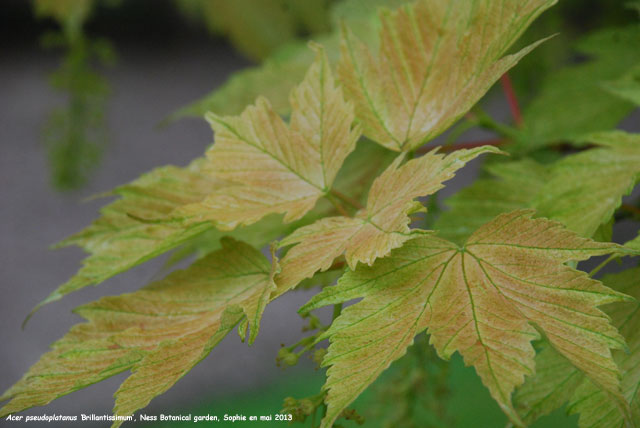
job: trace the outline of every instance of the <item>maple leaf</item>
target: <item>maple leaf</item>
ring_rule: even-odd
[[[338,73],[348,95],[355,102],[357,118],[362,124],[365,135],[388,148],[398,151],[413,150],[444,131],[472,107],[489,89],[495,81],[538,44],[532,45],[513,55],[502,56],[509,47],[538,15],[554,4],[555,0],[511,0],[500,2],[457,0],[421,1],[392,12],[384,11],[381,15],[382,26],[379,58],[375,58],[366,46],[346,29],[343,36]]]
[[[278,47],[295,40],[299,22],[287,1],[270,0],[262,1],[257,3],[250,0],[238,0],[230,2],[223,0],[184,0],[175,2],[183,11],[197,19],[203,19],[211,32],[226,35],[237,50],[254,60],[262,60]],[[317,24],[323,25],[328,19],[320,14],[316,14]],[[318,6],[325,0],[309,0],[305,4]]]
[[[198,159],[186,168],[169,166],[156,169],[127,184],[113,190],[122,198],[101,209],[102,216],[85,229],[61,242],[57,247],[79,245],[90,254],[83,262],[83,266],[76,275],[49,295],[34,311],[43,305],[59,299],[69,293],[103,281],[179,246],[169,262],[174,263],[194,253],[200,257],[219,248],[219,239],[226,234],[255,246],[261,246],[293,231],[298,228],[332,212],[332,208],[329,203],[319,204],[304,220],[282,225],[281,217],[275,215],[269,216],[252,225],[225,232],[217,230],[211,222],[191,223],[176,221],[177,212],[182,206],[202,201],[214,188],[225,186],[226,182],[213,178],[207,170],[211,167],[205,159]],[[336,183],[354,197],[361,194],[374,178],[391,160],[392,153],[374,144],[361,145],[345,162],[346,168],[336,177]]]
[[[211,166],[210,170],[213,177],[234,182],[236,185],[214,190],[205,200],[182,208],[181,213],[195,222],[207,220],[215,221],[218,228],[231,230],[239,225],[253,223],[268,214],[285,213],[284,222],[296,221],[313,208],[319,198],[328,192],[344,160],[354,148],[360,134],[357,128],[352,128],[353,114],[351,105],[344,100],[341,89],[336,86],[325,53],[319,45],[311,44],[316,51],[316,60],[309,70],[303,82],[291,92],[290,102],[292,106],[291,123],[287,125],[263,97],[237,117],[221,117],[211,113],[206,116],[215,131],[215,143],[207,153]]]
[[[478,179],[468,187],[453,195],[444,201],[444,205],[450,208],[435,221],[433,228],[438,231],[439,236],[461,244],[478,228],[500,214],[518,209],[530,208],[531,203],[547,179],[547,167],[529,159],[522,160],[488,164],[483,169],[496,178],[486,178]]]
[[[407,242],[371,267],[365,266],[342,277],[336,286],[326,288],[303,307],[302,311],[359,298],[363,300],[345,309],[325,334],[331,343],[323,365],[330,366],[326,385],[328,410],[322,426],[329,427],[345,406],[352,402],[379,374],[404,353],[416,334],[428,328],[431,343],[445,360],[458,350],[468,365],[473,365],[494,399],[516,425],[523,425],[511,402],[511,395],[515,387],[523,383],[525,375],[533,376],[535,351],[530,342],[540,337],[533,324],[543,332],[555,348],[605,390],[619,396],[619,375],[609,348],[624,348],[624,340],[597,306],[628,299],[564,263],[617,251],[617,244],[600,243],[578,236],[558,223],[544,219],[532,219],[533,210],[521,210],[501,215],[477,230],[462,247],[430,234]]]
[[[180,109],[167,119],[174,120],[187,116],[201,118],[210,111],[220,114],[236,115],[240,113],[259,96],[267,98],[275,111],[282,115],[289,115],[290,107],[287,94],[304,78],[305,73],[315,58],[308,48],[307,42],[289,43],[279,49],[259,65],[235,73],[223,84],[204,97]],[[379,27],[379,21],[376,13],[380,6],[394,7],[410,2],[410,0],[342,0],[331,7],[331,20],[337,29],[342,22],[362,39],[373,42],[377,37],[375,29]],[[339,56],[340,33],[334,28],[329,34],[318,34],[313,39],[324,46],[331,63],[335,63]],[[296,6],[308,3],[293,0],[291,5]],[[193,0],[187,0],[190,6]]]
[[[325,270],[330,267],[334,259],[345,253],[347,263],[354,270],[358,262],[370,265],[378,258],[387,255],[392,249],[400,246],[406,241],[426,231],[409,229],[409,214],[425,209],[414,198],[431,195],[443,187],[443,182],[453,178],[455,172],[471,160],[484,153],[502,153],[492,145],[469,150],[458,150],[446,156],[437,152],[438,148],[417,159],[413,159],[401,166],[404,156],[400,155],[373,183],[369,192],[366,208],[357,213],[355,217],[329,217],[321,219],[310,225],[302,227],[281,241],[280,246],[296,245],[290,249],[281,262],[282,270],[276,280],[279,288],[288,289],[320,270]]]
[[[638,327],[640,320],[640,305],[635,301],[627,303],[607,306],[606,311],[611,318],[612,322],[626,339],[628,347],[627,351],[616,351],[614,357],[622,375],[621,386],[624,397],[630,406],[632,426],[638,426],[640,422],[640,334]],[[578,387],[569,404],[568,412],[580,414],[579,424],[581,428],[592,427],[623,427],[626,423],[625,412],[618,402],[588,379],[584,379],[583,383]],[[640,299],[640,268],[633,268],[618,274],[608,275],[602,278],[603,283],[621,292],[629,294],[636,299]]]
[[[629,349],[622,351],[614,351],[613,357],[621,371],[621,387],[625,402],[621,404],[617,397],[598,387],[564,357],[551,347],[546,347],[536,357],[536,375],[530,379],[516,392],[515,399],[519,412],[525,422],[533,422],[541,416],[548,414],[569,402],[567,410],[570,414],[579,414],[579,424],[580,428],[609,427],[623,427],[630,423],[632,427],[640,423],[640,333],[637,328],[640,317],[640,307],[637,301],[607,305],[604,309],[626,340]],[[633,268],[619,273],[606,275],[601,279],[604,284],[620,292],[628,294],[636,299],[640,298],[639,288],[640,268]],[[630,408],[630,420],[628,415],[627,404]]]
[[[640,135],[626,133],[622,131],[609,131],[585,136],[579,139],[602,146],[576,154],[568,156],[557,162],[550,168],[548,181],[540,190],[532,205],[538,210],[539,214],[559,221],[583,236],[591,236],[600,225],[608,221],[621,203],[623,196],[630,193],[640,173]]]
[[[12,399],[0,411],[0,417],[35,406],[44,405],[59,397],[130,369],[132,373],[116,393],[115,415],[129,415],[148,404],[151,399],[164,392],[208,354],[231,329],[246,317],[246,325],[250,326],[249,343],[253,342],[258,332],[260,319],[275,285],[273,278],[276,268],[259,251],[246,244],[225,237],[221,249],[208,255],[185,270],[173,272],[169,276],[134,293],[104,298],[76,309],[89,322],[76,325],[61,339],[52,345],[53,350],[43,356],[22,379],[2,396],[1,400]]]
[[[620,78],[640,62],[640,51],[636,48],[640,43],[640,28],[635,24],[627,27],[606,29],[590,34],[578,42],[575,50],[577,55],[588,59],[548,74],[535,98],[524,107],[523,114],[524,129],[520,136],[517,148],[526,151],[534,150],[549,144],[572,139],[578,135],[609,130],[616,127],[634,108],[633,104],[607,92],[604,86],[608,82]]]
[[[186,168],[181,168],[170,166],[159,168],[143,175],[131,183],[117,188],[112,192],[122,197],[101,209],[102,216],[85,229],[59,243],[58,247],[73,245],[78,245],[91,254],[83,261],[83,266],[76,275],[55,290],[41,303],[34,310],[45,304],[59,299],[64,295],[90,285],[99,283],[117,274],[127,270],[175,247],[211,228],[211,224],[192,224],[187,226],[173,222],[162,222],[157,220],[169,217],[177,207],[203,199],[215,187],[223,185],[221,181],[212,178],[202,172],[204,160],[199,158]]]
[[[281,215],[271,215],[254,224],[226,232],[222,232],[213,228],[192,239],[171,254],[170,263],[174,263],[193,254],[201,256],[219,248],[218,239],[224,234],[258,247],[287,235],[299,228],[309,224],[325,216],[335,214],[335,207],[326,200],[321,200],[311,212],[302,219],[291,223],[283,224]],[[389,151],[378,145],[362,143],[348,156],[334,183],[337,188],[344,189],[346,196],[357,201],[364,195],[374,179],[395,159],[397,153]]]
[[[567,402],[584,379],[583,373],[568,360],[546,342],[538,352],[535,359],[535,375],[527,378],[526,382],[514,394],[515,407],[523,422],[528,425],[540,418],[563,406]]]

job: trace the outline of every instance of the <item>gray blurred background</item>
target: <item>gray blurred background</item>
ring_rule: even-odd
[[[184,22],[167,1],[137,0],[135,5],[104,13],[91,30],[111,38],[118,53],[117,65],[103,70],[113,92],[107,106],[108,145],[101,163],[85,187],[71,193],[61,193],[52,189],[45,151],[41,143],[43,125],[50,110],[64,102],[64,97],[51,89],[46,78],[59,64],[61,52],[41,49],[38,36],[52,24],[34,19],[28,2],[5,0],[0,15],[0,186],[1,193],[0,219],[0,389],[9,388],[47,350],[50,343],[63,335],[71,325],[81,320],[70,309],[106,294],[117,294],[138,289],[159,275],[164,258],[154,260],[105,282],[97,288],[90,287],[44,307],[32,319],[23,332],[20,326],[26,314],[51,291],[75,273],[83,257],[83,252],[75,247],[52,251],[48,247],[90,223],[106,200],[82,201],[86,198],[127,182],[155,167],[168,164],[183,166],[202,153],[212,140],[211,130],[203,120],[184,119],[160,128],[159,123],[178,108],[202,96],[221,83],[234,71],[251,65],[227,44]],[[295,343],[303,324],[295,310],[310,297],[308,292],[294,292],[267,306],[260,334],[251,349],[239,341],[237,335],[231,334],[201,363],[172,389],[152,402],[146,412],[153,414],[192,403],[197,397],[237,392],[267,384],[281,374],[274,360],[281,343]],[[112,395],[127,375],[123,374],[57,400],[45,408],[31,409],[23,414],[49,414],[110,413],[113,405]],[[456,191],[473,179],[477,165],[472,163],[446,189],[444,197]],[[509,113],[500,93],[488,99],[488,108],[498,120],[507,118]],[[638,130],[638,114],[624,121],[623,128]],[[465,134],[465,139],[474,140],[488,137],[480,132]],[[630,230],[616,233],[628,234],[635,232]]]

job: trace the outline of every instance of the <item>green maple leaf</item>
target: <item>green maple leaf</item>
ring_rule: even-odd
[[[477,230],[462,247],[431,235],[410,240],[371,267],[365,266],[346,274],[335,287],[326,288],[303,307],[304,311],[357,298],[364,299],[345,309],[326,333],[331,343],[323,365],[330,366],[326,385],[328,410],[322,427],[330,426],[343,409],[350,403],[390,364],[404,354],[416,334],[428,329],[430,341],[445,360],[458,350],[468,365],[473,365],[492,396],[515,424],[523,425],[511,402],[511,393],[535,371],[533,341],[541,337],[533,324],[548,337],[553,346],[602,388],[613,395],[621,397],[618,370],[611,356],[610,348],[624,348],[624,340],[597,306],[628,299],[564,263],[612,252],[618,248],[615,244],[599,243],[579,236],[556,223],[545,219],[531,219],[532,211],[516,211],[499,216]]]
[[[61,339],[52,345],[53,350],[43,356],[19,382],[2,395],[1,400],[12,399],[0,411],[0,417],[32,407],[44,405],[57,398],[127,370],[133,371],[116,392],[115,415],[126,416],[147,405],[151,399],[167,390],[210,352],[228,332],[243,320],[241,334],[250,326],[249,343],[253,342],[258,332],[260,319],[275,287],[273,280],[276,268],[259,251],[241,242],[224,238],[221,249],[203,258],[185,270],[177,271],[137,292],[114,297],[106,297],[75,310],[89,322],[76,325]],[[122,422],[114,422],[116,428]]]
[[[640,135],[626,133],[619,130],[586,135],[578,140],[601,146],[577,154],[568,156],[555,163],[549,170],[549,178],[532,203],[541,215],[558,220],[569,228],[584,236],[592,236],[600,225],[610,220],[615,210],[620,206],[623,196],[630,193],[640,174]]]
[[[523,119],[525,127],[516,149],[527,151],[539,148],[545,145],[572,139],[581,134],[612,129],[634,109],[633,104],[607,92],[603,86],[607,82],[621,78],[631,68],[640,63],[640,51],[636,48],[640,43],[640,28],[636,25],[624,28],[606,29],[587,36],[576,45],[576,52],[590,59],[549,74],[536,97],[523,109]]]
[[[450,209],[443,213],[435,222],[434,229],[438,231],[439,236],[460,243],[464,242],[475,230],[501,213],[530,207],[532,201],[539,192],[547,178],[547,168],[532,160],[525,160],[494,163],[486,166],[485,170],[496,179],[482,178],[477,180],[469,186],[445,200],[443,204]]]
[[[612,322],[626,339],[628,350],[622,351],[614,351],[614,359],[621,372],[621,387],[625,402],[621,403],[607,391],[600,388],[578,370],[565,358],[552,348],[547,347],[536,356],[536,375],[528,380],[518,391],[515,397],[520,413],[525,421],[532,422],[541,416],[548,414],[568,402],[568,413],[579,414],[579,427],[584,428],[617,428],[640,425],[640,333],[637,327],[640,320],[640,307],[637,301],[605,306],[605,311],[611,318]],[[602,278],[603,283],[612,288],[636,298],[640,298],[640,268],[633,268],[620,273],[607,275]],[[630,409],[630,418],[628,415],[627,405]]]

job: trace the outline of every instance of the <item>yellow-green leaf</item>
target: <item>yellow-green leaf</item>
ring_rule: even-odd
[[[629,100],[635,104],[640,106],[640,65],[638,65],[624,76],[614,81],[604,83],[603,86],[607,91],[623,99]]]
[[[640,307],[637,301],[609,306],[605,310],[611,318],[613,323],[620,331],[627,341],[628,351],[616,351],[614,356],[622,375],[621,387],[625,398],[630,406],[631,412],[631,426],[640,426],[640,331],[638,327],[640,320]],[[570,413],[579,413],[579,427],[584,428],[621,428],[627,426],[624,408],[605,391],[599,388],[588,379],[584,379],[572,398],[568,409]],[[640,268],[634,268],[621,273],[604,276],[601,281],[621,292],[627,293],[636,299],[640,298]]]
[[[294,43],[288,43],[280,48],[258,66],[252,67],[233,73],[227,81],[202,98],[182,108],[170,116],[168,120],[174,120],[186,116],[201,118],[209,111],[221,114],[233,115],[241,113],[245,107],[261,95],[268,99],[276,112],[287,116],[290,112],[287,96],[291,89],[303,79],[306,71],[313,61],[313,55],[307,47],[306,43],[301,41]],[[331,33],[313,36],[313,39],[325,46],[330,61],[333,65],[339,58],[339,24],[343,23],[365,40],[373,42],[377,35],[376,29],[380,27],[376,12],[382,6],[394,8],[411,0],[342,0],[332,6],[331,11],[333,26]],[[297,5],[302,4],[307,5],[307,1],[289,0]],[[182,0],[182,4],[192,5],[194,0]]]
[[[534,375],[534,350],[530,342],[540,337],[534,325],[548,336],[551,345],[600,386],[614,395],[620,396],[619,375],[609,348],[624,348],[624,340],[597,305],[625,300],[625,296],[614,291],[565,264],[612,252],[618,248],[615,244],[600,243],[580,237],[556,222],[531,218],[533,211],[525,210],[503,214],[478,229],[462,247],[431,235],[413,239],[369,267],[365,266],[346,274],[335,287],[326,288],[302,309],[306,311],[321,306],[364,297],[362,301],[343,310],[326,334],[331,343],[324,364],[330,366],[326,385],[328,410],[322,426],[330,426],[345,406],[349,404],[393,361],[403,354],[415,335],[427,327],[436,350],[445,360],[458,350],[468,365],[473,365],[492,396],[515,424],[523,425],[511,402],[511,395],[515,387],[523,383],[525,376]]]
[[[279,288],[288,289],[320,270],[327,270],[331,265],[333,260],[344,253],[349,266],[354,269],[359,262],[371,265],[377,258],[382,257],[408,240],[425,231],[409,229],[410,218],[408,214],[424,208],[413,199],[432,194],[444,187],[442,183],[452,178],[457,170],[482,153],[501,153],[495,147],[485,146],[476,149],[456,151],[446,156],[438,153],[436,149],[417,159],[413,159],[401,166],[404,156],[400,155],[373,183],[369,192],[366,208],[357,213],[355,217],[327,217],[297,230],[281,242],[283,246],[295,244],[282,260],[282,273],[276,278]]]
[[[579,414],[579,427],[584,428],[620,428],[640,425],[640,334],[637,327],[640,320],[640,305],[635,301],[607,305],[604,309],[626,340],[628,349],[622,351],[616,350],[613,355],[622,375],[621,383],[622,393],[626,402],[620,403],[619,399],[597,386],[579,371],[565,358],[552,348],[546,347],[536,357],[536,375],[530,378],[526,382],[517,392],[515,398],[519,412],[525,422],[530,423],[569,402],[568,412],[572,414]],[[606,275],[601,279],[604,284],[638,299],[640,295],[640,268],[634,268],[615,274]],[[628,404],[631,412],[626,409]]]
[[[225,237],[222,242],[223,248],[203,258],[185,270],[174,272],[165,278],[134,293],[104,298],[79,308],[75,311],[89,321],[75,326],[61,339],[52,345],[53,349],[42,357],[21,380],[0,398],[12,400],[0,410],[0,417],[32,407],[44,405],[57,398],[126,370],[133,372],[116,393],[116,406],[114,412],[118,415],[128,415],[148,404],[151,399],[165,391],[208,354],[215,345],[240,321],[246,316],[250,330],[249,343],[255,339],[263,310],[275,287],[273,265],[257,250],[243,243]]]
[[[565,158],[559,161],[550,168],[550,178],[540,190],[533,203],[539,214],[559,221],[572,230],[584,236],[592,236],[600,225],[607,222],[621,203],[622,197],[630,192],[635,184],[640,173],[640,134],[627,134],[622,131],[610,131],[584,136],[581,140],[601,146]]]
[[[553,347],[546,343],[535,357],[535,375],[527,378],[525,384],[515,392],[514,399],[518,413],[525,424],[531,424],[539,418],[563,406],[571,397],[584,379],[583,373],[570,363],[570,361],[557,352]]]
[[[101,210],[102,216],[85,229],[61,242],[58,246],[78,245],[90,254],[83,262],[83,266],[76,275],[49,295],[40,305],[54,301],[71,292],[90,285],[99,283],[117,274],[127,270],[173,248],[211,228],[212,224],[194,223],[187,226],[169,221],[159,221],[170,217],[171,213],[178,207],[201,200],[215,188],[224,185],[221,181],[213,178],[202,172],[206,160],[198,159],[185,169],[171,166],[159,168],[145,174],[130,184],[115,189],[114,193],[122,197]]]
[[[547,173],[546,167],[532,160],[526,159],[518,161],[508,161],[487,165],[484,169],[496,179],[482,178],[477,180],[469,186],[444,201],[449,210],[444,212],[434,224],[434,229],[438,231],[438,235],[458,243],[462,243],[478,228],[500,214],[518,209],[529,208],[533,200],[545,182]]]
[[[536,45],[531,46],[513,55],[503,56],[505,52],[538,15],[554,4],[556,0],[509,0],[498,2],[487,0],[421,0],[392,12],[386,11],[381,14],[382,25],[380,51],[376,58],[368,47],[347,30],[343,36],[338,72],[348,96],[355,101],[357,119],[362,123],[365,135],[390,149],[400,151],[411,150],[440,134],[471,108],[489,89],[495,81]]]
[[[614,128],[634,110],[634,104],[609,93],[604,89],[603,84],[621,77],[640,62],[640,50],[636,48],[640,43],[640,26],[634,23],[625,27],[606,28],[591,32],[576,42],[571,56],[583,58],[583,61],[570,61],[567,66],[547,74],[535,92],[535,97],[522,108],[524,126],[510,152],[530,152],[552,144],[569,140],[586,133],[606,131]]]
[[[317,45],[311,45],[317,52],[316,60],[309,70],[303,82],[292,91],[290,98],[292,109],[290,125],[286,124],[265,99],[261,97],[238,117],[221,117],[211,113],[207,116],[215,132],[215,143],[207,153],[213,177],[234,182],[233,186],[217,189],[202,202],[184,208],[181,213],[195,221],[212,220],[221,228],[230,230],[239,225],[253,223],[270,213],[285,213],[284,221],[289,222],[300,218],[313,208],[319,198],[328,192],[339,169],[347,156],[354,148],[360,132],[351,126],[354,118],[352,106],[344,100],[341,89],[335,84],[326,56],[322,48]]]

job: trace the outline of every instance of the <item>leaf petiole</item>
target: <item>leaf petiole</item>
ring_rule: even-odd
[[[597,266],[589,272],[588,277],[592,277],[595,275],[610,262],[615,259],[620,255],[617,254],[611,254],[610,256]]]

